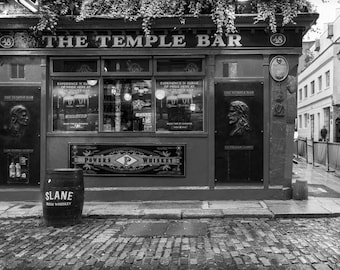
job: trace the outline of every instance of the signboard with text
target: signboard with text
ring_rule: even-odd
[[[74,168],[82,168],[85,175],[99,175],[142,176],[162,176],[185,177],[185,158],[186,146],[181,144],[179,145],[145,145],[141,144],[131,145],[107,144],[85,144],[71,143],[69,146],[69,167]]]
[[[295,31],[285,31],[285,34],[271,34],[264,31],[253,31],[244,29],[238,33],[231,33],[220,35],[215,35],[213,29],[196,32],[188,30],[184,30],[179,33],[171,33],[144,35],[142,34],[109,34],[110,31],[103,30],[101,35],[96,32],[89,32],[84,35],[84,32],[76,31],[72,34],[65,34],[65,32],[58,32],[52,35],[50,34],[43,35],[38,38],[28,31],[4,32],[0,32],[0,49],[20,48],[48,48],[64,49],[87,48],[182,48],[222,48],[257,47],[300,47],[302,43],[301,39],[297,39]]]

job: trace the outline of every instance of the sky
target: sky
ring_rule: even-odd
[[[334,21],[336,17],[336,8],[340,8],[340,4],[338,0],[324,0],[324,2],[321,0],[309,0],[312,4],[316,6],[316,9],[319,14],[319,19],[318,17],[316,28],[317,26],[318,32],[316,33],[309,33],[305,36],[305,40],[312,40],[316,38],[324,31],[324,24],[330,22]]]

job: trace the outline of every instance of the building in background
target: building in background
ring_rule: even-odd
[[[297,101],[297,126],[299,137],[301,137],[317,141],[321,140],[321,131],[324,126],[327,130],[327,139],[331,142],[340,142],[340,77],[336,75],[340,72],[340,9],[337,9],[336,18],[333,22],[325,24],[325,29],[321,36],[313,42],[305,42],[303,45],[303,54],[300,59],[299,63],[299,67]]]

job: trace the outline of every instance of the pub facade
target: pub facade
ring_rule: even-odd
[[[298,58],[301,52],[302,36],[316,19],[314,14],[300,14],[293,24],[271,33],[264,23],[253,24],[254,15],[239,16],[236,20],[238,32],[215,36],[215,27],[210,17],[188,18],[183,26],[174,18],[157,19],[153,25],[151,34],[147,36],[141,31],[141,23],[96,18],[79,22],[61,21],[54,34],[46,32],[36,37],[29,29],[36,22],[36,18],[0,18],[0,74],[1,146],[0,153],[1,173],[0,186],[38,186],[46,177],[46,170],[57,168],[81,168],[84,174],[85,200],[208,200],[290,199],[292,186],[292,165],[294,122],[296,115],[296,85]]]

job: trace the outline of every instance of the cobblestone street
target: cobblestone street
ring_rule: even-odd
[[[41,218],[19,218],[0,220],[0,269],[136,269],[314,269],[318,270],[331,269],[340,269],[340,218],[275,219],[245,218],[162,220],[112,219],[84,218],[79,225],[57,228],[44,226]]]

